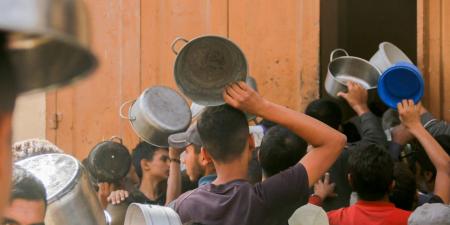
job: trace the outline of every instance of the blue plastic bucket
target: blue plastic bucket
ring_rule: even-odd
[[[412,99],[416,104],[420,101],[423,96],[424,92],[424,83],[421,72],[419,70],[416,66],[410,63],[404,62],[399,62],[394,65],[383,72],[378,82],[378,94],[381,100],[388,106],[392,108],[397,109],[397,104],[404,99]]]

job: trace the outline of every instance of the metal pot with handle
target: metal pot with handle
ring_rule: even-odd
[[[222,96],[224,88],[230,83],[238,81],[245,81],[248,72],[247,63],[245,56],[239,47],[234,43],[228,39],[220,36],[214,36],[210,35],[198,37],[189,41],[183,38],[179,37],[172,43],[172,50],[177,55],[174,67],[174,73],[176,84],[181,91],[194,102],[201,105],[210,106],[223,105],[224,101]],[[178,42],[185,42],[184,47],[179,51],[175,49]]]
[[[31,90],[63,85],[85,76],[97,66],[97,59],[89,49],[89,22],[86,5],[80,0],[41,0],[37,1],[23,0],[1,0],[0,5],[0,31],[6,31],[8,40],[8,56],[11,62],[14,75],[17,81],[19,92],[26,92]]]
[[[325,81],[325,89],[329,95],[335,98],[338,98],[337,94],[340,92],[347,92],[347,82],[351,81],[355,82],[359,84],[369,91],[377,89],[377,83],[380,76],[380,71],[366,60],[357,57],[351,56],[343,49],[336,49],[331,52],[330,57],[330,61],[328,67],[328,72]],[[343,54],[345,56],[334,57],[339,53]]]
[[[93,174],[97,182],[105,182],[112,183],[120,181],[124,177],[126,176],[128,172],[131,165],[131,157],[127,148],[123,145],[121,137],[114,137],[109,140],[98,143],[90,152],[88,156],[88,162]]]
[[[383,42],[379,44],[379,48],[377,52],[371,57],[370,62],[370,63],[378,68],[381,72],[382,73],[395,64],[399,62],[405,62],[413,64],[412,63],[412,62],[408,57],[403,51],[393,44],[389,42]]]
[[[128,112],[128,116],[124,116],[122,111],[127,102],[122,105],[120,109],[120,115],[121,117],[129,120],[136,134],[145,141],[153,145],[161,147],[168,147],[168,135],[185,131],[188,127],[191,121],[191,112],[188,104],[184,98],[175,91],[167,87],[159,86],[155,86],[145,90],[132,104]]]
[[[74,157],[64,154],[45,154],[32,157],[16,162],[16,164],[27,170],[40,179],[46,188],[47,196],[47,207],[45,221],[45,225],[81,225],[107,225],[104,212],[93,188],[89,180],[88,175],[83,166]]]

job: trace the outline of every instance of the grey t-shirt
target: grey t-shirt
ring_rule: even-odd
[[[259,183],[252,185],[247,180],[235,180],[223,185],[208,184],[193,190],[185,193],[175,200],[171,205],[179,215],[183,223],[194,222],[206,225],[222,225],[226,224],[239,225],[257,225],[286,224],[290,216],[294,213],[296,209],[307,203],[309,196],[309,186],[307,173],[303,165],[298,164],[290,168]]]

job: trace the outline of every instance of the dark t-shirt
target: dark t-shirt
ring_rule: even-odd
[[[296,209],[307,203],[309,195],[309,186],[307,173],[303,165],[298,164],[290,168],[259,183],[252,185],[247,180],[235,180],[223,185],[218,185],[210,184],[202,186],[192,191],[185,193],[169,205],[171,205],[179,215],[183,223],[194,222],[206,225],[221,225],[226,224],[241,225],[247,225],[286,224],[286,222]]]

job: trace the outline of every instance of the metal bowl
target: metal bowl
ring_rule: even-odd
[[[210,106],[222,105],[224,102],[222,95],[224,88],[229,84],[233,82],[246,80],[247,72],[247,61],[243,53],[238,46],[228,39],[220,36],[202,36],[189,41],[182,38],[177,38],[172,45],[172,49],[177,56],[174,67],[174,72],[175,80],[179,89],[194,102],[201,105]],[[180,41],[187,42],[179,53],[175,50],[175,46]]]
[[[129,107],[128,118],[121,113],[121,117],[129,120],[136,134],[142,139],[148,143],[160,147],[168,147],[168,135],[185,131],[188,127],[191,121],[191,112],[185,99],[175,91],[170,88],[162,86],[155,86],[145,90],[135,102]],[[120,110],[122,113],[122,108],[128,103],[124,103]]]
[[[13,72],[16,78],[20,92],[27,92],[31,90],[60,86],[81,78],[90,73],[97,65],[97,60],[88,47],[89,39],[89,33],[87,9],[82,1],[78,0],[1,0],[0,5],[0,31],[8,32],[8,55],[13,67]]]
[[[352,81],[358,83],[370,92],[373,92],[377,87],[377,83],[380,76],[380,71],[374,66],[367,61],[363,59],[357,57],[349,56],[345,50],[341,49],[335,49],[331,54],[330,58],[330,62],[328,66],[328,71],[325,82],[325,89],[329,95],[335,98],[338,98],[337,94],[340,92],[347,92],[347,82]],[[334,56],[337,52],[341,52],[345,54],[345,56],[335,57]]]

